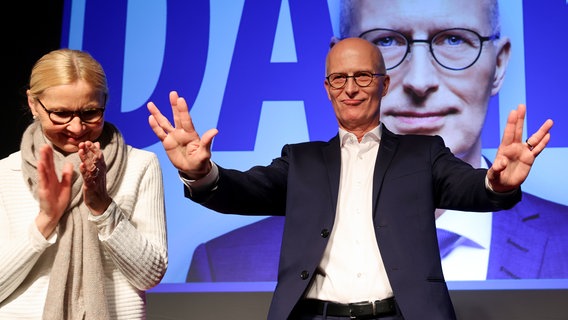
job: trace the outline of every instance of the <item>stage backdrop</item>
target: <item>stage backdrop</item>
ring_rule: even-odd
[[[266,164],[279,155],[283,144],[311,140],[327,140],[337,133],[337,125],[324,89],[324,60],[332,36],[338,34],[338,4],[336,0],[213,0],[209,1],[159,0],[150,1],[82,0],[66,0],[61,46],[86,50],[103,64],[109,78],[110,94],[106,117],[120,128],[129,144],[155,152],[159,156],[164,175],[169,249],[169,268],[161,286],[184,283],[193,252],[197,245],[231,230],[264,218],[216,214],[184,198],[181,182],[148,124],[147,101],[154,101],[171,120],[168,92],[175,89],[188,100],[198,133],[215,127],[220,130],[213,144],[213,160],[225,167],[246,169],[255,164]],[[489,116],[483,133],[484,153],[492,159],[509,111],[520,103],[526,103],[529,109],[526,126],[531,133],[547,118],[554,118],[553,138],[547,150],[541,154],[523,190],[559,203],[568,204],[566,188],[563,184],[568,178],[565,164],[568,160],[568,120],[565,98],[568,69],[565,58],[568,41],[568,3],[558,0],[543,1],[502,1],[502,34],[509,36],[513,44],[513,51],[504,86],[497,98],[492,101]],[[568,288],[567,281],[504,280],[475,282],[450,282],[450,288]],[[196,283],[184,286],[188,291],[245,290],[273,290],[275,283]]]

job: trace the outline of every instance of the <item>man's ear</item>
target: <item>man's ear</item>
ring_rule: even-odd
[[[334,36],[332,36],[329,46],[330,49],[337,43],[341,40],[340,39]]]
[[[382,97],[386,96],[389,90],[390,82],[390,77],[389,75],[385,75],[383,80],[383,84]]]
[[[511,51],[511,43],[509,38],[505,37],[499,39],[497,43],[496,67],[492,86],[492,90],[491,95],[496,95],[499,91],[503,83],[507,67],[509,62]]]

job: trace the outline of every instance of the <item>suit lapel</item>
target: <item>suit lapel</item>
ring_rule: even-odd
[[[375,164],[373,184],[373,212],[376,212],[376,206],[386,171],[390,164],[394,156],[398,143],[398,138],[383,125],[379,150]],[[340,178],[341,162],[341,155],[339,135],[335,135],[322,150],[324,161],[329,170],[327,170],[331,195],[334,209],[337,205]]]
[[[373,215],[377,212],[377,208],[378,198],[382,187],[385,174],[394,156],[398,143],[398,138],[383,125],[382,126],[382,130],[379,150],[377,154],[377,158],[375,163],[373,183]]]
[[[328,180],[328,184],[330,188],[331,199],[333,203],[332,204],[332,208],[336,208],[337,206],[339,186],[340,181],[341,159],[340,143],[339,139],[339,135],[337,135],[330,140],[328,144],[323,147],[322,151],[325,165],[327,166]]]

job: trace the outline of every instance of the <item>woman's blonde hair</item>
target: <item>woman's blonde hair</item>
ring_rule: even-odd
[[[46,89],[56,86],[70,84],[83,80],[89,84],[95,91],[103,94],[105,104],[108,96],[108,88],[106,75],[100,63],[92,57],[89,53],[79,50],[61,48],[50,52],[41,57],[35,64],[32,69],[30,77],[28,94],[37,99]]]

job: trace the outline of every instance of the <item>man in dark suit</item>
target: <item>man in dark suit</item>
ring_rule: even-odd
[[[547,120],[538,131],[522,142],[525,107],[521,105],[510,113],[495,160],[489,169],[475,169],[452,154],[439,136],[395,135],[381,124],[379,115],[381,100],[387,93],[390,81],[381,52],[372,42],[358,38],[347,38],[333,46],[327,56],[325,86],[339,125],[339,134],[327,142],[310,142],[283,146],[282,155],[267,166],[256,166],[245,172],[223,168],[211,161],[211,143],[218,130],[212,128],[200,137],[194,129],[186,102],[173,91],[170,95],[175,127],[152,102],[148,103],[150,126],[161,141],[172,164],[178,169],[186,187],[186,196],[211,209],[224,213],[254,215],[265,214],[286,216],[278,273],[278,281],[267,319],[324,319],[331,316],[341,319],[456,319],[442,271],[434,217],[435,208],[477,211],[494,211],[511,208],[521,199],[520,185],[526,179],[534,161],[549,141],[552,120]]]
[[[476,168],[491,167],[491,162],[482,155],[482,130],[487,114],[490,97],[497,95],[503,83],[510,55],[511,45],[509,38],[501,34],[497,0],[474,1],[464,0],[449,1],[443,0],[420,2],[400,0],[395,3],[381,0],[343,0],[341,4],[340,37],[362,37],[374,42],[387,54],[386,67],[391,80],[389,93],[381,103],[381,121],[392,131],[399,134],[417,134],[440,135],[453,153]],[[474,215],[440,209],[436,211],[438,227],[457,233],[462,237],[455,249],[443,257],[442,263],[445,277],[452,280],[520,279],[568,278],[568,248],[568,237],[564,234],[568,227],[568,207],[524,192],[523,199],[513,209]],[[283,218],[270,217],[240,228],[199,245],[194,252],[187,276],[187,282],[214,281],[275,281],[282,230]],[[453,39],[455,45],[456,41],[476,35],[465,28],[487,37],[467,60],[467,51],[463,51],[463,64],[454,66],[448,61],[443,60],[444,49],[440,44],[434,45],[433,56],[427,44],[418,42],[414,44],[408,39]],[[450,33],[441,31],[458,28],[460,33]]]

